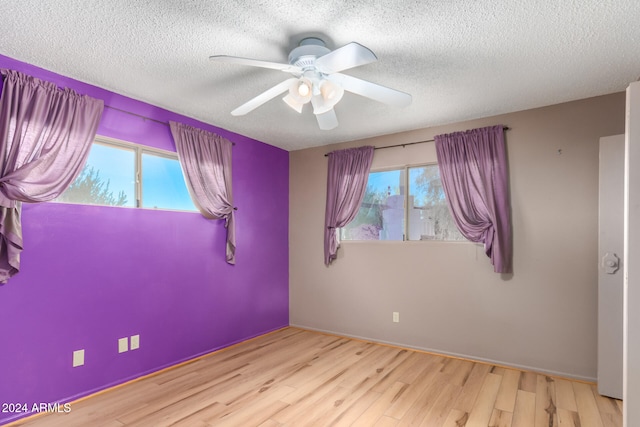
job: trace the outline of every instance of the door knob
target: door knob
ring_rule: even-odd
[[[620,259],[614,254],[606,252],[602,259],[602,266],[607,274],[615,274],[619,268],[620,264]]]

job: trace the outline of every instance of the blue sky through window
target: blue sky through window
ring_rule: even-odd
[[[373,188],[374,193],[385,192],[390,188],[392,196],[394,194],[399,194],[399,189],[401,185],[401,173],[404,171],[398,170],[392,170],[392,171],[370,172],[368,180],[368,187]]]
[[[103,182],[109,182],[109,189],[116,197],[121,190],[126,195],[127,199],[125,206],[135,207],[135,154],[134,150],[93,143],[87,162],[88,168],[93,167],[95,171],[99,171],[99,176]]]
[[[142,155],[143,198],[143,207],[150,208],[170,209],[195,211],[197,210],[192,201],[186,186],[180,165],[178,160],[150,154],[144,153]]]

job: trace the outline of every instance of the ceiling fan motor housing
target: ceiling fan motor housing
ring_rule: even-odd
[[[297,47],[290,52],[288,59],[289,64],[302,68],[304,71],[315,68],[315,63],[316,59],[330,52],[323,40],[314,37],[310,37],[302,40]]]

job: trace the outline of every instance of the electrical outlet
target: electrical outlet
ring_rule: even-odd
[[[71,366],[76,367],[84,365],[84,349],[80,349],[82,350],[77,350],[73,352],[73,362]]]
[[[139,339],[140,341],[140,337],[139,335],[135,335],[130,337],[130,350],[135,350],[139,348],[140,344]]]
[[[395,323],[399,323],[399,312],[393,312],[393,322]]]
[[[127,352],[128,350],[128,338],[126,337],[124,338],[120,338],[118,341],[118,352],[120,353]]]

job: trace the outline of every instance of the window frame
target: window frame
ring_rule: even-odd
[[[407,164],[400,166],[388,166],[377,168],[372,168],[368,174],[382,172],[399,171],[404,174],[403,184],[405,189],[404,200],[404,215],[403,240],[356,240],[342,239],[342,227],[338,234],[339,236],[340,244],[344,243],[353,244],[365,244],[369,243],[378,244],[396,244],[410,242],[408,243],[418,242],[422,243],[451,244],[475,244],[467,239],[461,240],[440,240],[436,239],[416,240],[412,240],[408,238],[410,232],[409,227],[410,214],[409,211],[409,185],[410,181],[409,172],[410,168],[416,168],[428,166],[437,166],[438,162],[423,162],[425,163]]]
[[[142,206],[143,199],[142,172],[142,155],[147,154],[160,157],[167,159],[179,161],[177,152],[152,147],[100,135],[96,135],[92,143],[100,145],[134,152],[134,206],[111,206],[113,207],[141,209],[156,211],[169,211],[191,213],[199,213],[194,203],[194,210],[175,209],[167,208],[151,208]],[[107,205],[83,203],[58,202],[63,203],[98,206],[109,206]],[[187,193],[191,196],[186,181],[183,174]]]

